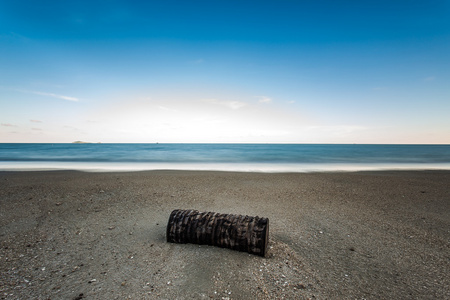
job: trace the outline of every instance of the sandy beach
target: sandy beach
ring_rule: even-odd
[[[450,299],[450,171],[412,171],[333,173],[248,173],[192,171],[166,171],[91,173],[68,171],[46,172],[0,172],[0,299],[404,299]],[[202,245],[167,243],[165,233],[168,218],[173,209],[191,209],[266,217],[270,219],[269,250],[265,258],[242,252]]]

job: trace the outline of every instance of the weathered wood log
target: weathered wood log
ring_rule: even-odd
[[[200,212],[196,210],[174,210],[170,215],[166,231],[167,242],[178,243],[184,243],[203,244],[232,249],[262,256],[266,256],[268,242],[269,228],[269,218],[255,217],[230,214],[222,214],[211,212]]]

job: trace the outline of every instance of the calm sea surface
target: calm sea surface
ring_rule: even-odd
[[[30,144],[2,143],[0,147],[0,170],[29,170],[66,169],[106,171],[113,170],[143,170],[166,169],[212,170],[256,171],[279,172],[338,171],[392,169],[450,169],[450,145],[375,145],[301,144]]]

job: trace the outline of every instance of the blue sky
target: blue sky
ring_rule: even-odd
[[[19,1],[2,0],[0,7],[0,142],[71,142],[77,140],[96,142],[199,142],[322,143],[450,143],[450,1],[94,1]]]

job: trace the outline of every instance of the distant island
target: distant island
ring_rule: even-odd
[[[71,143],[75,144],[92,144],[92,142],[78,141],[75,141]],[[97,142],[97,144],[99,144],[102,142]]]

